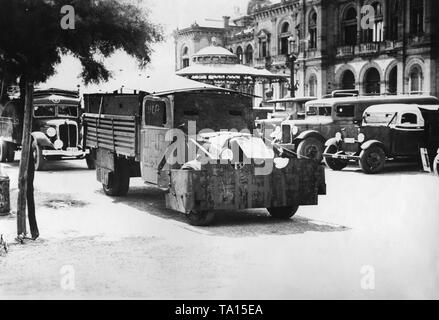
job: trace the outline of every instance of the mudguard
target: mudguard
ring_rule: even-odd
[[[53,144],[51,142],[47,136],[44,133],[40,132],[33,132],[31,135],[38,145],[45,147],[49,147],[54,148]]]
[[[315,138],[322,142],[323,144],[327,141],[326,140],[320,133],[320,132],[313,130],[309,130],[301,133],[293,140],[296,141],[301,141],[313,137],[311,138]]]
[[[337,145],[338,140],[336,138],[332,138],[328,140],[327,140],[325,144],[325,147],[328,147],[332,145],[338,146]]]
[[[369,140],[362,144],[361,147],[362,150],[366,150],[371,147],[375,145],[379,146],[380,147],[384,150],[387,151],[383,143],[377,140]]]

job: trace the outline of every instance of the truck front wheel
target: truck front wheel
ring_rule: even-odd
[[[433,163],[433,165],[434,171],[436,175],[439,175],[439,153],[434,160]]]
[[[360,166],[363,171],[367,174],[377,174],[383,170],[386,162],[386,156],[385,152],[381,147],[377,146],[374,146],[362,151],[360,157]]]
[[[46,164],[46,160],[43,155],[41,145],[40,147],[36,141],[33,141],[32,146],[33,158],[34,156],[35,169],[36,171],[40,171],[44,170],[45,164]]]
[[[267,209],[271,216],[276,219],[281,220],[287,220],[294,216],[297,212],[299,208],[299,206],[295,206],[291,207],[269,208]]]
[[[335,171],[340,171],[347,167],[348,163],[348,161],[347,160],[343,160],[331,158],[329,157],[325,157],[325,162],[327,166],[331,169]],[[326,149],[324,153],[327,154],[335,154],[339,151],[338,150],[337,146],[333,145],[329,145]]]
[[[297,154],[299,159],[301,158],[310,159],[314,160],[320,163],[323,161],[323,150],[324,146],[322,142],[316,138],[307,138],[299,143],[297,150]]]
[[[187,218],[189,222],[190,225],[195,226],[208,226],[212,224],[215,218],[215,213],[210,211],[191,211],[188,215],[187,213]]]
[[[108,185],[103,184],[103,189],[106,195],[111,196],[126,196],[129,190],[130,177],[128,165],[123,161],[118,160],[116,163],[115,171],[110,175]]]
[[[92,170],[96,169],[96,151],[94,150],[90,150],[90,153],[86,155],[85,159],[86,159],[87,168],[90,170]]]

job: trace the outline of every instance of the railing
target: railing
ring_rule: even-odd
[[[349,56],[353,55],[355,51],[355,46],[349,45],[347,46],[341,46],[337,48],[337,55],[338,57]]]
[[[365,44],[360,44],[358,47],[359,50],[357,51],[361,54],[374,53],[376,53],[380,51],[380,43],[363,43]]]

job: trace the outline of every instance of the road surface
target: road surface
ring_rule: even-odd
[[[46,172],[38,172],[35,177],[37,214],[41,238],[34,242],[29,241],[24,245],[15,245],[16,216],[0,217],[0,232],[11,244],[9,253],[0,259],[0,298],[80,299],[113,298],[169,299],[408,299],[439,299],[439,177],[421,172],[418,168],[394,166],[377,176],[364,175],[353,167],[342,172],[327,171],[328,196],[321,196],[319,206],[301,208],[295,218],[286,222],[274,222],[263,209],[229,213],[219,216],[214,226],[205,228],[190,227],[182,216],[164,208],[164,195],[156,189],[145,185],[138,179],[132,179],[132,188],[126,198],[111,198],[104,195],[93,171],[86,170],[85,161],[65,161],[50,164]],[[12,209],[16,209],[18,167],[17,163],[3,165],[10,178]]]

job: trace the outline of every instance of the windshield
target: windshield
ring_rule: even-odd
[[[61,116],[74,117],[78,117],[78,107],[74,106],[58,106],[58,115]]]
[[[34,116],[37,117],[55,117],[56,113],[55,108],[55,106],[35,106],[34,109]]]
[[[331,116],[332,112],[332,107],[330,106],[324,106],[326,107],[320,106],[311,106],[309,107],[308,108],[307,115],[310,116]]]
[[[395,118],[396,113],[382,112],[375,112],[373,113],[365,113],[364,118],[364,123],[367,124],[382,124],[387,125],[391,124],[396,121],[396,116]]]

